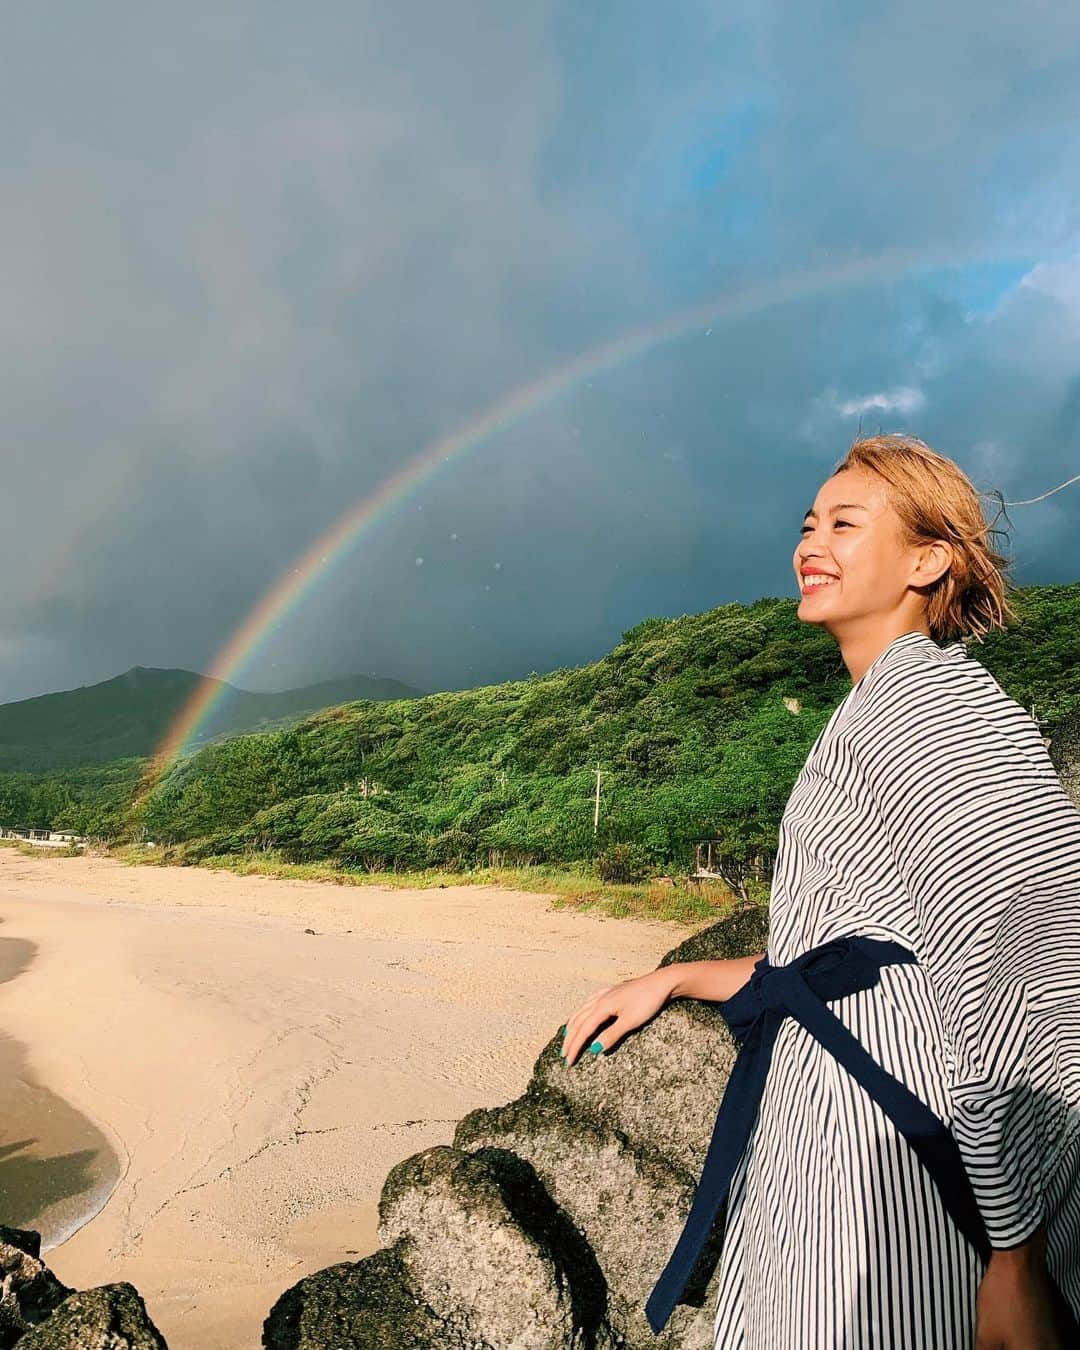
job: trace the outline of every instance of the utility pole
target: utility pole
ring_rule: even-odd
[[[599,818],[600,802],[601,767],[599,762],[596,767],[595,809],[594,810],[594,835],[597,831]]]

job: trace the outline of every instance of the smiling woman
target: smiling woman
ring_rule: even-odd
[[[755,960],[676,963],[597,993],[567,1020],[567,1059],[593,1043],[602,1054],[674,997],[716,1001],[740,1045],[686,1225],[645,1306],[651,1328],[660,1333],[685,1290],[725,1202],[714,1329],[715,1350],[771,1350],[840,1345],[866,1350],[1080,1345],[1080,945],[1080,813],[1063,791],[1036,723],[956,638],[977,638],[1011,620],[1003,556],[994,550],[975,488],[957,465],[913,438],[886,436],[856,443],[819,490],[792,560],[801,588],[798,617],[827,629],[839,645],[853,685],[815,741],[783,811],[770,900],[768,950]]]
[[[1004,556],[993,550],[976,491],[958,466],[912,438],[884,436],[857,442],[822,486],[802,528],[793,563],[802,586],[798,617],[826,628],[838,643],[854,684],[813,747],[785,809],[771,902],[768,966],[801,964],[836,941],[880,941],[898,952],[870,984],[834,1001],[834,1016],[891,1081],[876,1084],[793,1003],[779,1031],[753,1142],[731,1183],[729,1233],[715,1327],[717,1346],[811,1344],[971,1346],[1070,1345],[1080,1301],[1075,1241],[1080,1215],[1080,1066],[1065,1053],[1080,1027],[1061,1001],[1039,1025],[1038,1047],[1027,1030],[1059,952],[1080,942],[1077,914],[1080,816],[1060,787],[1035,723],[966,652],[957,636],[979,637],[1011,620]],[[782,1259],[791,1276],[764,1290],[753,1273]],[[833,1287],[814,1291],[827,1269]]]
[[[976,490],[959,468],[911,437],[881,436],[856,441],[818,493],[817,500],[805,515],[793,561],[802,596],[798,613],[801,620],[825,627],[839,643],[852,678],[857,680],[886,640],[910,628],[919,628],[939,642],[966,632],[975,639],[1016,619],[1008,600],[1007,558],[990,545],[993,529],[986,523]]]

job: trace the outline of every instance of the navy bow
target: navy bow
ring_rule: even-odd
[[[877,1062],[824,1003],[876,986],[883,965],[916,963],[915,953],[895,942],[854,936],[837,938],[806,951],[786,965],[774,966],[763,956],[750,978],[731,998],[717,1004],[739,1046],[716,1119],[701,1177],[683,1231],[644,1308],[652,1332],[661,1332],[680,1298],[710,1233],[753,1129],[780,1024],[792,1016],[853,1076],[892,1121],[938,1186],[945,1209],[987,1263],[991,1247],[956,1142],[947,1125],[921,1100]]]

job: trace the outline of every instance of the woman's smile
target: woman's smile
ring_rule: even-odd
[[[801,591],[804,596],[826,588],[831,585],[837,584],[838,578],[827,574],[810,572],[802,576],[800,586]]]

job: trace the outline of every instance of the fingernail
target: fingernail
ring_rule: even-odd
[[[591,1053],[598,1055],[602,1053],[604,1048],[602,1044],[598,1041],[594,1041],[590,1046],[589,1049]]]

